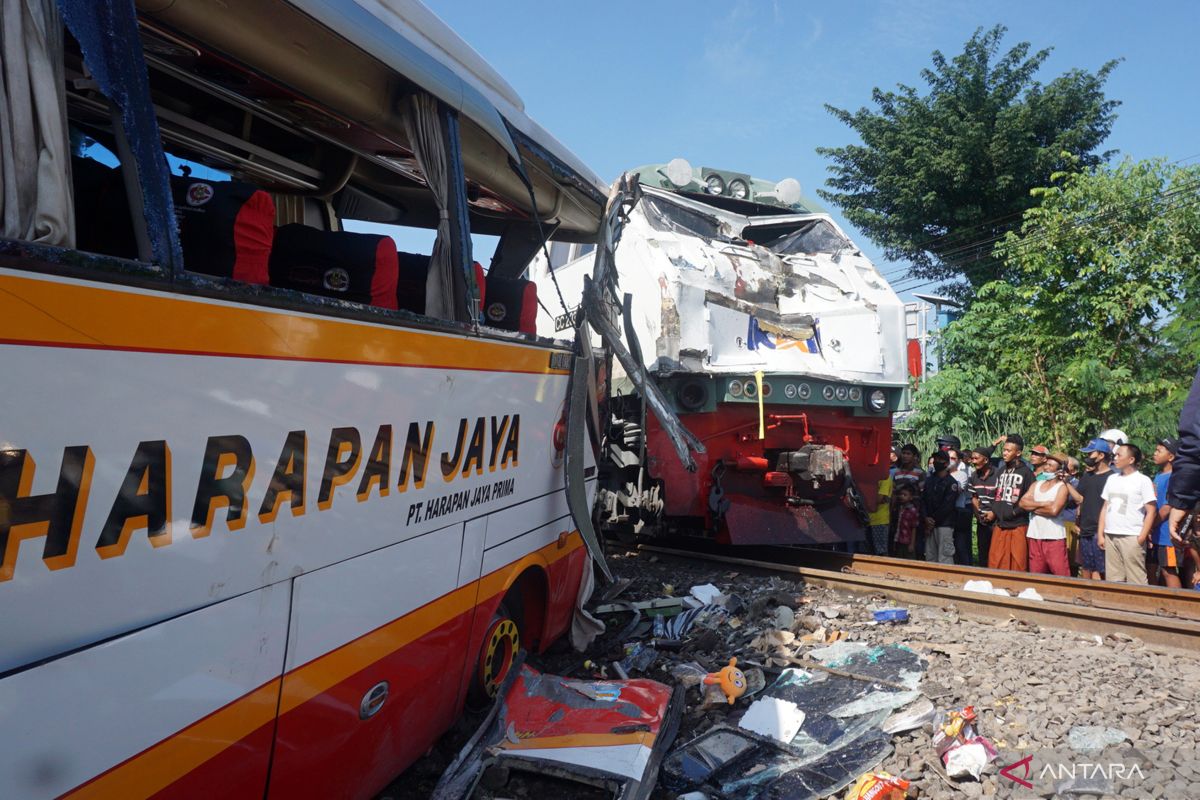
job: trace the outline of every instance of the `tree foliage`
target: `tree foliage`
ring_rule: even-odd
[[[848,219],[882,248],[889,259],[911,261],[913,276],[938,281],[955,281],[947,290],[965,298],[982,285],[1003,277],[1003,262],[992,257],[993,244],[1019,223],[1021,213],[1035,204],[1029,190],[1049,183],[1051,174],[1070,168],[1089,168],[1106,160],[1110,154],[1095,152],[1109,135],[1118,102],[1106,99],[1102,88],[1117,61],[1106,62],[1096,73],[1072,69],[1043,86],[1035,77],[1052,50],[1032,51],[1026,41],[999,55],[1006,28],[999,26],[977,30],[959,55],[948,60],[939,50],[932,54],[933,67],[921,71],[927,92],[900,83],[895,91],[873,90],[874,111],[865,107],[853,112],[826,105],[828,110],[857,133],[863,144],[817,150],[831,160],[829,190],[819,195],[840,207]]]
[[[975,439],[991,433],[989,420],[1003,420],[1030,439],[1073,450],[1104,428],[1118,427],[1144,446],[1172,433],[1200,356],[1200,328],[1195,310],[1200,288],[1200,167],[1176,168],[1160,160],[1124,163],[1114,168],[1057,174],[1052,187],[1034,191],[1039,204],[1026,213],[1019,232],[1009,233],[995,248],[1011,280],[985,284],[962,317],[944,329],[941,342],[945,366],[919,390],[912,422],[919,432],[963,431]]]

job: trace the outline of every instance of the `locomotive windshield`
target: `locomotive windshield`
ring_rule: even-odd
[[[646,208],[648,221],[653,228],[661,232],[680,233],[699,237],[709,240],[717,239],[724,240],[728,238],[722,234],[720,221],[716,218],[671,202],[667,199],[646,194],[642,201]]]
[[[817,219],[804,224],[796,230],[764,245],[780,255],[794,255],[823,253],[832,254],[848,249],[851,245],[835,228],[826,221]]]

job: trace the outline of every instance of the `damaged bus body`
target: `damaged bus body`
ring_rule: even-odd
[[[0,61],[25,59],[27,70],[7,69],[1,107],[29,112],[0,116],[0,144],[26,143],[0,161],[0,362],[5,380],[0,470],[0,798],[370,797],[432,745],[473,695],[481,703],[501,685],[519,649],[541,650],[566,632],[593,576],[588,544],[596,462],[567,389],[589,375],[586,358],[533,332],[534,285],[520,277],[547,230],[566,241],[595,241],[605,207],[605,185],[527,116],[512,89],[435,16],[411,0],[238,0],[30,0],[5,19]],[[431,253],[400,253],[389,235],[344,230],[350,221],[437,230]],[[486,278],[470,254],[472,232],[500,237]]]
[[[824,544],[862,540],[866,510],[875,506],[878,482],[890,469],[891,419],[907,387],[903,304],[873,265],[826,214],[803,196],[793,178],[774,183],[723,170],[696,168],[679,159],[630,171],[627,219],[612,254],[624,304],[609,309],[642,344],[641,377],[614,365],[598,512],[602,525],[619,534],[698,533],[736,544]],[[675,458],[658,416],[647,413],[637,377],[654,386],[703,447],[690,471]],[[535,278],[544,284],[554,280],[572,297],[596,255],[563,246],[539,263]],[[538,325],[547,334],[571,321],[541,316]]]

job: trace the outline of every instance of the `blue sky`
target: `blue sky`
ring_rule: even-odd
[[[767,179],[798,178],[807,194],[825,182],[827,162],[814,152],[817,146],[839,146],[853,141],[852,132],[824,110],[824,103],[852,109],[869,104],[872,87],[890,89],[900,82],[921,86],[920,75],[935,48],[954,56],[977,27],[1008,26],[1007,46],[1028,40],[1035,49],[1054,48],[1039,77],[1047,82],[1070,68],[1097,69],[1109,59],[1124,58],[1106,85],[1109,97],[1123,102],[1107,147],[1130,157],[1200,160],[1200,80],[1195,41],[1200,5],[1189,2],[1159,2],[1137,6],[1113,2],[1032,2],[1012,0],[1004,4],[946,0],[808,3],[779,0],[643,2],[424,0],[440,16],[504,75],[524,99],[528,112],[609,182],[626,168],[681,156],[693,163],[739,170]],[[848,229],[886,274],[902,273],[903,265],[884,263],[872,242]]]

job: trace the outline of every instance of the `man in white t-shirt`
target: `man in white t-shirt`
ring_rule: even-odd
[[[1137,470],[1143,456],[1139,448],[1131,444],[1123,444],[1116,447],[1113,463],[1116,473],[1106,483],[1101,495],[1104,502],[1099,517],[1097,545],[1105,551],[1105,568],[1107,580],[1146,585],[1145,545],[1156,519],[1156,494],[1151,479]]]

